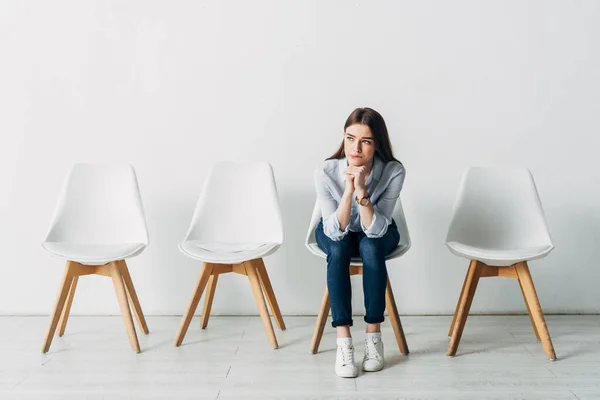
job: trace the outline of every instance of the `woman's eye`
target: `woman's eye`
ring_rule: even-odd
[[[362,144],[370,145],[371,143],[371,141],[366,140],[362,142],[364,143]]]
[[[349,136],[347,136],[346,139],[350,141],[354,139],[353,138]]]

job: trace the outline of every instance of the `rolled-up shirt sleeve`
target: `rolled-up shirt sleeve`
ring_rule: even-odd
[[[405,171],[403,167],[401,167],[396,174],[393,175],[386,189],[373,207],[374,211],[372,221],[369,227],[365,227],[361,220],[361,227],[366,236],[370,238],[379,238],[384,236],[387,232],[388,227],[392,222],[392,215],[403,185],[405,176]]]
[[[350,223],[343,232],[340,228],[340,224],[337,215],[338,204],[332,195],[326,183],[324,170],[317,169],[314,174],[317,199],[323,220],[323,229],[326,236],[335,241],[340,241],[348,234]]]

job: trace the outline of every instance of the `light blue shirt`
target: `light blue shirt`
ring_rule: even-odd
[[[324,161],[323,167],[316,170],[314,175],[318,202],[321,210],[324,232],[328,237],[335,241],[343,239],[349,231],[356,232],[364,231],[368,238],[378,238],[384,236],[389,226],[392,222],[392,214],[404,182],[405,176],[405,170],[401,163],[394,161],[384,163],[379,157],[375,156],[372,170],[365,183],[374,211],[372,222],[369,227],[364,227],[360,219],[359,206],[355,200],[356,193],[353,194],[350,222],[344,231],[342,231],[336,213],[338,207],[345,189],[345,181],[344,170],[348,167],[347,158]]]

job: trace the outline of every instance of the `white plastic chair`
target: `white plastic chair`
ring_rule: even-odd
[[[401,323],[390,282],[388,278],[386,294],[386,307],[390,321],[393,328],[400,352],[405,355],[409,354],[409,350]],[[409,250],[411,245],[411,241],[402,205],[399,197],[392,216],[396,223],[400,236],[400,240],[396,249],[386,256],[386,260],[399,258]],[[330,299],[327,286],[326,286],[312,340],[310,351],[313,354],[317,354],[327,319],[330,309]],[[305,244],[309,251],[320,258],[326,259],[326,255],[317,244],[315,230],[322,216],[317,200],[314,207],[313,212],[307,234]],[[351,258],[350,275],[362,275],[362,261],[360,257]]]
[[[502,276],[518,279],[530,316],[536,336],[541,340],[547,356],[554,361],[556,357],[551,340],[530,274],[527,262],[545,257],[554,247],[547,226],[544,214],[533,177],[527,169],[519,168],[491,168],[471,167],[464,174],[455,205],[446,241],[446,245],[453,254],[471,260],[449,333],[451,339],[448,352],[448,356],[455,356],[478,282],[480,277]]]
[[[277,250],[283,242],[283,228],[276,186],[271,166],[266,162],[247,162],[243,163],[219,162],[213,166],[203,187],[190,227],[184,240],[179,246],[182,253],[189,257],[204,262],[195,290],[183,319],[175,341],[176,347],[181,345],[205,287],[208,286],[201,322],[202,330],[207,326],[218,277],[222,273],[232,272],[248,276],[252,289],[269,341],[273,348],[279,348],[264,297],[265,295],[279,329],[284,330],[285,326],[263,259]]]
[[[143,333],[148,334],[148,328],[126,264],[125,259],[133,257],[141,253],[148,244],[148,233],[135,171],[132,166],[125,164],[75,164],[68,176],[60,196],[48,233],[42,245],[46,251],[67,261],[62,283],[43,348],[43,354],[49,350],[56,328],[60,325],[58,336],[64,334],[79,276],[94,274],[107,276],[112,278],[131,346],[134,352],[139,353],[140,349],[129,305],[131,305]]]

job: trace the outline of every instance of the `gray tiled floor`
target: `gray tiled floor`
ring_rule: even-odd
[[[411,355],[400,356],[390,326],[384,325],[384,340],[386,347],[386,368],[378,373],[361,373],[357,379],[342,379],[335,376],[333,369],[335,354],[335,331],[327,326],[318,355],[308,353],[315,317],[285,317],[288,330],[277,334],[281,348],[273,351],[269,346],[259,317],[212,317],[208,329],[200,331],[198,318],[194,319],[183,345],[177,349],[172,343],[180,321],[179,317],[148,317],[150,336],[140,335],[141,355],[131,353],[121,317],[71,317],[66,335],[62,338],[56,337],[48,354],[43,356],[40,351],[48,319],[40,317],[0,317],[0,399],[235,399],[279,399],[283,398],[364,399],[384,398],[411,399],[600,399],[600,316],[546,316],[559,361],[553,362],[547,360],[540,343],[536,341],[528,316],[470,316],[457,356],[453,358],[445,357],[450,317],[402,317]],[[357,361],[362,358],[362,322],[354,328]]]

